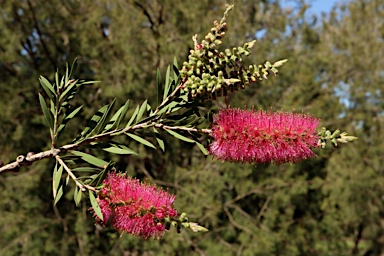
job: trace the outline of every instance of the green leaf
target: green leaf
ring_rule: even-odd
[[[58,134],[63,130],[68,122],[74,117],[75,117],[78,112],[82,109],[83,105],[82,105],[77,108],[71,111],[69,111],[69,114],[65,113],[63,120],[59,127],[57,131]]]
[[[94,180],[97,180],[97,182],[95,186],[97,188],[102,185],[103,180],[105,179],[110,170],[114,167],[115,163],[111,162],[109,162],[107,166],[96,176]]]
[[[139,111],[137,115],[136,122],[139,122],[142,117],[144,113],[147,109],[147,100],[145,100],[141,106]]]
[[[104,150],[111,153],[118,154],[130,154],[139,155],[136,152],[129,148],[123,145],[117,145],[111,144],[110,143],[111,147],[105,148],[102,149]]]
[[[68,185],[70,178],[70,177],[68,174],[65,180],[65,184]]]
[[[177,61],[176,56],[174,56],[173,65],[176,69],[178,72],[179,68],[178,70],[178,65]]]
[[[157,92],[157,105],[158,107],[161,103],[162,95],[162,80],[160,70],[158,67],[156,75]]]
[[[125,134],[127,135],[138,142],[149,147],[156,149],[156,147],[150,142],[142,138],[141,137],[134,134],[128,133]]]
[[[177,82],[174,84],[180,84],[178,83],[179,77],[179,71],[178,64],[176,58],[177,57],[174,57],[174,61],[173,66],[174,76],[173,80]]]
[[[57,203],[61,198],[63,194],[63,186],[60,186],[60,187],[55,198],[54,205],[58,204]]]
[[[52,85],[45,77],[41,76],[40,76],[39,80],[40,84],[50,99],[53,100],[55,99],[56,93],[53,86]]]
[[[129,101],[128,99],[122,108],[121,113],[118,118],[116,122],[116,127],[119,127],[120,124],[123,119],[128,111],[129,107]]]
[[[97,111],[97,113],[93,115],[90,121],[89,121],[87,126],[81,135],[85,137],[87,134],[91,133],[92,129],[93,131],[94,129],[101,119],[104,114],[107,110],[109,105],[105,105]]]
[[[129,127],[133,122],[136,117],[136,116],[139,111],[139,106],[137,106],[129,121],[126,126],[127,127]]]
[[[160,137],[158,131],[157,132],[156,128],[153,127],[155,137],[157,141],[159,146],[162,150],[164,153],[165,151],[165,146],[164,142]]]
[[[73,118],[73,116],[74,118],[76,114],[82,109],[83,105],[80,106],[72,111],[67,115],[64,117],[64,120],[69,120]]]
[[[56,88],[59,88],[59,73],[58,68],[55,73],[55,84]]]
[[[74,200],[77,207],[80,203],[82,196],[82,190],[79,189],[78,186],[76,186],[74,192]]]
[[[55,106],[52,100],[50,100],[50,112],[52,113],[52,117],[55,112]]]
[[[72,82],[65,90],[60,96],[59,101],[64,102],[62,101],[66,101],[70,94],[71,96],[73,92],[77,90],[77,87],[76,87],[78,80],[76,80]]]
[[[204,155],[208,155],[209,152],[208,151],[201,143],[197,142],[195,142],[196,144],[202,152]]]
[[[79,156],[85,161],[91,164],[99,167],[103,167],[109,164],[105,161],[94,156],[78,151],[71,151],[71,153],[77,156]]]
[[[81,140],[82,138],[86,138],[90,136],[94,133],[98,134],[96,132],[105,127],[106,123],[106,117],[108,116],[108,112],[110,112],[111,108],[115,101],[115,99],[110,105],[106,105],[99,109],[97,112],[91,119],[88,123],[87,126],[81,134],[74,140],[75,142]]]
[[[59,169],[58,167],[57,169],[57,163],[56,163],[53,174],[53,182],[52,186],[54,199],[56,197],[61,180],[63,168],[64,167],[60,165]]]
[[[78,86],[83,85],[91,84],[99,83],[102,81],[82,81],[80,85]]]
[[[72,169],[72,172],[97,172],[101,170],[99,168],[87,167],[80,167]]]
[[[159,115],[160,115],[166,112],[167,112],[167,110],[171,109],[178,105],[179,103],[180,102],[172,101],[170,103],[162,107],[162,109],[156,114]]]
[[[166,99],[170,90],[171,85],[170,80],[170,66],[168,65],[166,73],[165,82],[164,90],[163,99],[164,100]]]
[[[192,143],[195,143],[195,141],[186,137],[175,132],[171,130],[167,129],[165,129],[168,133],[177,138],[184,141]]]
[[[114,99],[112,103],[108,105],[108,107],[94,129],[90,134],[90,135],[97,134],[101,133],[107,124],[109,119],[111,118],[112,112],[113,111],[111,111],[116,101],[116,99]]]
[[[106,132],[107,131],[111,129],[113,129],[119,127],[121,121],[124,117],[125,116],[127,111],[128,111],[129,104],[129,100],[127,100],[127,101],[113,116],[105,127]]]
[[[68,80],[66,80],[66,84],[67,84],[69,79],[72,77],[74,71],[75,71],[77,64],[76,66],[77,62],[77,57],[76,57],[73,62],[71,66],[69,75],[67,77]]]
[[[100,219],[103,220],[103,217],[100,206],[98,204],[94,195],[92,191],[89,191],[89,196],[91,204],[93,208],[93,210]]]
[[[54,126],[54,122],[52,114],[48,109],[45,101],[42,95],[39,92],[39,99],[41,107],[43,111],[43,113],[49,126],[52,132]]]

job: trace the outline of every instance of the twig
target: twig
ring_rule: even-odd
[[[80,183],[77,179],[77,178],[73,173],[71,170],[64,162],[60,157],[61,156],[56,155],[55,157],[56,159],[59,163],[66,171],[68,174],[74,181],[79,188],[83,191],[85,191],[87,189],[95,192],[97,191],[94,187]]]
[[[178,85],[172,93],[165,99],[163,101],[156,109],[153,114],[154,114],[154,115],[158,113],[164,105],[168,103],[168,101],[174,97],[183,84],[183,83],[179,85]]]

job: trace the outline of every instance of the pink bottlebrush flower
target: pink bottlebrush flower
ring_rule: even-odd
[[[101,190],[98,196],[98,202],[103,215],[103,222],[94,214],[95,218],[104,226],[109,222],[117,230],[147,239],[152,236],[155,239],[161,238],[164,233],[165,218],[177,216],[177,212],[173,207],[173,203],[176,197],[167,192],[152,185],[143,184],[138,180],[119,174],[113,173],[108,173],[108,177],[103,182],[104,186]]]
[[[260,111],[243,110],[234,108],[221,109],[214,117],[214,123],[212,129],[211,136],[215,139],[209,148],[210,153],[217,157],[218,159],[226,161],[257,163],[277,163],[296,162],[315,156],[311,149],[318,146],[318,136],[316,130],[319,120],[309,115],[292,113],[287,113],[281,112],[271,113]]]

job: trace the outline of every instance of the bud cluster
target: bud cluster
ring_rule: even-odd
[[[318,134],[320,138],[318,142],[319,145],[323,148],[325,148],[327,144],[327,141],[329,141],[335,146],[339,145],[337,144],[338,142],[343,143],[347,143],[357,139],[357,137],[353,136],[348,136],[346,132],[342,132],[338,129],[333,132],[333,133],[329,130],[327,130],[324,126]]]
[[[251,52],[250,50],[254,45],[256,40],[246,43],[241,47],[235,47],[231,50],[227,48],[223,53],[216,49],[222,44],[222,38],[225,36],[227,29],[226,17],[233,6],[228,6],[226,11],[220,22],[215,21],[214,26],[201,43],[198,43],[196,34],[193,38],[195,46],[190,52],[188,58],[188,62],[184,62],[180,73],[184,83],[181,89],[181,93],[187,93],[191,98],[199,97],[203,99],[216,99],[216,97],[227,96],[229,92],[233,92],[244,88],[252,83],[266,79],[271,73],[275,74],[279,71],[276,69],[287,61],[285,59],[272,64],[268,61],[263,65],[250,65],[247,70],[243,65],[243,56],[249,56]]]

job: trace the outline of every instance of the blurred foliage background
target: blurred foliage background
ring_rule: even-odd
[[[358,141],[334,149],[316,150],[317,158],[293,165],[244,165],[225,163],[205,158],[199,150],[167,136],[165,153],[133,144],[129,146],[140,152],[140,156],[117,157],[105,154],[100,157],[113,158],[120,170],[165,187],[177,195],[176,208],[187,213],[191,219],[210,229],[209,233],[169,232],[159,241],[145,240],[127,235],[121,236],[109,228],[95,227],[87,199],[77,209],[72,199],[73,189],[67,188],[68,195],[54,207],[51,190],[53,161],[45,160],[23,169],[17,174],[7,173],[0,176],[0,255],[372,255],[384,255],[384,100],[384,2],[376,0],[355,0],[339,2],[329,14],[318,17],[308,13],[309,2],[300,0],[290,9],[277,0],[233,0],[235,7],[229,17],[229,31],[224,39],[222,48],[237,46],[254,39],[258,40],[248,60],[251,64],[288,58],[289,62],[281,68],[278,76],[230,96],[227,102],[234,107],[253,106],[257,108],[290,111],[304,111],[322,118],[322,124],[331,130],[337,128],[359,137]],[[56,69],[62,70],[78,56],[77,78],[99,80],[103,82],[82,89],[76,104],[85,104],[84,111],[67,128],[67,134],[60,139],[62,144],[69,143],[84,126],[94,111],[115,98],[121,106],[128,98],[138,104],[147,98],[154,105],[156,94],[155,75],[158,66],[164,74],[167,65],[172,63],[174,55],[181,64],[193,46],[191,35],[198,34],[200,39],[209,31],[215,19],[220,19],[225,8],[225,1],[213,0],[196,1],[158,0],[137,1],[129,0],[86,0],[82,1],[28,0],[13,1],[1,0],[0,5],[0,159],[6,164],[21,154],[49,149],[49,134],[38,103],[38,92],[43,93],[37,81],[40,74],[52,79]],[[226,105],[221,98],[206,107],[218,108]]]

